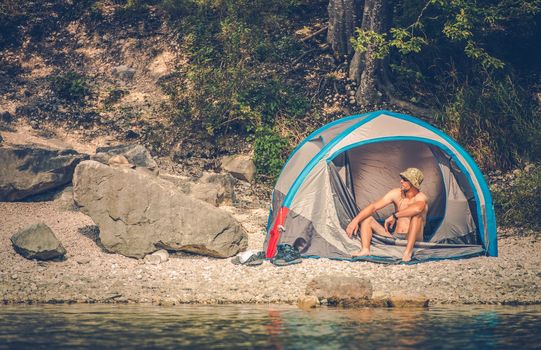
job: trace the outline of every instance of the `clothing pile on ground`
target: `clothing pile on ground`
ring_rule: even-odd
[[[258,266],[262,264],[265,260],[269,260],[273,265],[278,266],[286,266],[301,263],[301,253],[292,246],[288,244],[279,244],[275,255],[272,259],[267,259],[264,251],[247,251],[240,253],[231,260],[232,263],[237,265],[254,266]]]

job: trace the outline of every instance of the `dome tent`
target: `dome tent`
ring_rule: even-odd
[[[359,210],[399,185],[399,173],[410,166],[421,169],[425,176],[421,189],[429,198],[427,220],[424,231],[424,240],[415,244],[413,259],[417,261],[475,256],[480,255],[497,256],[496,222],[490,192],[481,172],[471,157],[451,138],[431,125],[411,116],[382,110],[348,117],[331,122],[312,133],[293,151],[283,168],[273,191],[264,249],[268,258],[274,257],[278,243],[287,243],[296,247],[304,257],[320,257],[350,259],[352,253],[359,250],[360,242],[349,238],[344,231],[346,227]],[[406,240],[396,240],[373,234],[371,255],[391,259],[401,259]],[[392,205],[375,213],[375,219],[381,222],[392,213]]]

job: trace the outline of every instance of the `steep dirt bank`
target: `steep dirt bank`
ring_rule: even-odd
[[[142,261],[106,253],[95,243],[97,230],[90,218],[79,212],[64,210],[61,201],[34,203],[0,203],[2,222],[0,229],[0,299],[5,303],[38,302],[115,302],[173,304],[184,303],[293,303],[304,293],[307,283],[320,274],[344,275],[369,278],[373,284],[375,296],[424,294],[434,303],[457,303],[522,304],[541,303],[540,241],[535,236],[499,238],[500,256],[496,258],[481,257],[464,260],[434,262],[408,266],[386,266],[363,262],[352,263],[320,259],[305,259],[301,264],[279,268],[267,262],[257,268],[233,265],[228,259],[217,259],[185,254],[172,255],[167,262],[157,265],[149,265]],[[44,222],[52,228],[68,251],[66,262],[40,262],[27,260],[14,252],[9,239],[14,232],[36,222]],[[233,207],[222,207],[230,212],[242,223],[249,235],[249,249],[260,250],[263,245],[267,208],[240,209]],[[505,237],[505,231],[500,231],[500,235]]]

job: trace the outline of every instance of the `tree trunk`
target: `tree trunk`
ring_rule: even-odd
[[[349,69],[349,79],[357,81],[358,87],[355,96],[358,105],[365,107],[373,106],[379,102],[382,94],[377,89],[378,74],[381,66],[381,61],[374,58],[374,48],[369,46],[367,51],[362,53],[356,51],[351,61]],[[365,0],[362,18],[361,30],[372,31],[382,33],[386,31],[387,21],[386,19],[387,15],[386,0]]]
[[[330,0],[328,7],[329,22],[327,38],[327,42],[330,44],[336,58],[341,61],[347,56],[353,54],[353,49],[349,39],[353,36],[354,29],[360,22],[362,3],[365,0]]]

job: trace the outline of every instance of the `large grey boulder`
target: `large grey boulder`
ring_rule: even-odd
[[[231,257],[247,247],[247,236],[240,224],[228,213],[202,201],[187,196],[172,183],[153,176],[124,167],[111,167],[95,161],[86,161],[79,164],[74,174],[74,200],[79,205],[82,212],[90,216],[100,229],[100,241],[107,250],[131,257],[140,258],[162,248],[171,251],[184,251],[217,257]]]
[[[46,260],[61,259],[66,253],[65,249],[49,227],[44,224],[40,223],[31,226],[14,234],[11,238],[11,241],[16,251],[24,257],[28,259]]]
[[[149,152],[144,146],[135,144],[123,145],[103,147],[98,147],[96,150],[96,154],[92,155],[90,159],[100,162],[104,164],[109,164],[112,159],[114,160],[116,155],[124,156],[129,163],[137,167],[144,168],[157,171],[157,164]]]
[[[234,186],[237,181],[231,174],[220,174],[204,173],[202,177],[197,181],[201,184],[207,184],[211,187],[215,188],[217,193],[216,201],[216,205],[225,204],[230,205],[234,203],[236,198],[234,190]],[[198,187],[196,186],[192,189],[192,193],[196,193],[198,191]]]
[[[328,304],[333,305],[354,306],[358,305],[359,306],[366,305],[372,297],[373,290],[371,282],[367,279],[346,276],[326,275],[321,275],[311,280],[307,285],[305,294],[315,296],[320,300],[327,300]]]
[[[224,204],[226,205],[230,205],[234,203],[236,198],[234,190],[234,185],[237,180],[227,173],[225,174],[220,174],[204,173],[202,177],[196,180],[183,176],[160,173],[159,177],[174,184],[180,189],[183,193],[211,204],[217,207]]]
[[[241,155],[235,155],[233,156],[227,156],[223,158],[221,164],[221,168],[229,173],[236,178],[249,182],[251,182],[254,180],[256,169],[255,165],[253,161],[249,156]]]
[[[0,201],[16,201],[48,191],[62,186],[71,182],[72,176],[75,168],[78,163],[84,159],[88,159],[88,155],[81,154],[71,149],[57,150],[33,146],[11,146],[0,148]]]

